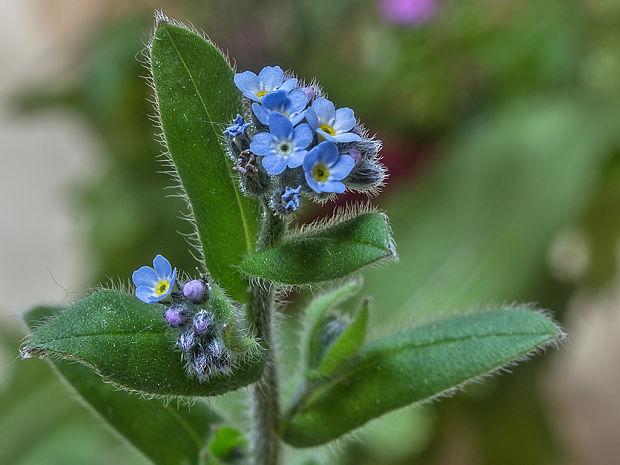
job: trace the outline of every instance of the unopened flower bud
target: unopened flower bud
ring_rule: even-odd
[[[193,326],[196,332],[202,335],[206,334],[213,325],[213,318],[211,314],[205,311],[201,311],[195,315],[193,322]]]
[[[362,162],[362,155],[359,150],[352,148],[345,152],[345,154],[350,156],[355,162],[354,168],[355,167],[359,166]]]
[[[193,280],[186,283],[183,288],[183,293],[185,297],[191,300],[196,301],[201,300],[205,293],[205,285],[199,280]]]
[[[210,367],[209,360],[208,356],[202,348],[197,350],[192,353],[191,365],[194,370],[199,377],[204,377],[208,375],[210,371]]]
[[[181,306],[173,305],[167,309],[164,313],[164,317],[167,324],[171,327],[176,328],[182,326],[185,322],[185,317],[184,310]]]
[[[314,88],[310,86],[306,86],[308,87],[302,87],[301,89],[305,94],[307,98],[309,103],[313,102],[317,95],[317,94]]]
[[[177,340],[177,344],[180,349],[184,352],[188,352],[195,346],[196,342],[195,335],[193,329],[189,329],[180,333]]]

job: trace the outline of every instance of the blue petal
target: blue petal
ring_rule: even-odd
[[[324,141],[317,145],[317,147],[319,150],[318,162],[323,163],[331,167],[335,163],[338,161],[339,153],[338,147],[335,143],[328,141]]]
[[[268,174],[273,175],[277,175],[282,173],[286,169],[287,163],[287,159],[276,155],[270,155],[262,159],[263,168],[264,167]]]
[[[335,117],[335,109],[334,104],[330,101],[324,98],[318,98],[313,102],[312,107],[318,118],[319,124],[328,124],[329,126],[333,126],[333,120]]]
[[[323,192],[343,193],[345,190],[345,186],[342,182],[338,181],[328,181],[324,183],[323,184],[322,188]]]
[[[335,115],[335,121],[333,127],[336,133],[343,132],[347,132],[351,130],[356,124],[356,122],[353,110],[347,107],[336,110]]]
[[[304,149],[308,147],[312,141],[314,136],[314,133],[311,127],[307,124],[303,124],[296,127],[293,132],[293,143],[296,149]]]
[[[177,271],[176,266],[173,271],[172,275],[169,280],[170,283],[168,291],[165,295],[167,296],[172,290],[174,284],[176,279]]]
[[[288,158],[287,166],[290,168],[296,168],[302,165],[302,164],[307,153],[307,151],[305,150],[300,150],[292,153]]]
[[[315,130],[318,128],[319,124],[318,118],[314,110],[310,107],[305,112],[305,117],[309,124],[312,129]]]
[[[269,133],[265,132],[261,132],[256,134],[253,138],[250,145],[250,150],[255,154],[261,156],[267,156],[271,154],[275,154],[275,141],[273,136]]]
[[[311,189],[317,193],[321,193],[322,192],[321,185],[314,178],[311,172],[306,170],[305,175],[305,176],[307,183]],[[305,160],[304,163],[305,165]]]
[[[276,89],[283,83],[284,78],[284,74],[282,70],[279,66],[266,66],[259,72],[258,79],[262,85],[263,89],[269,91]]]
[[[288,92],[292,90],[297,84],[298,80],[295,78],[289,78],[277,88],[280,90],[284,90]]]
[[[336,138],[327,133],[321,129],[316,129],[316,133],[324,139],[324,140],[329,141],[336,142],[337,140]]]
[[[319,146],[317,145],[311,150],[307,153],[304,159],[303,164],[304,171],[311,174],[314,166],[317,162],[319,155]]]
[[[157,277],[154,269],[148,266],[143,266],[137,270],[133,272],[132,277],[133,282],[136,287],[143,286],[154,286],[157,282]]]
[[[287,92],[282,90],[278,90],[269,93],[265,95],[262,99],[262,105],[268,109],[273,110],[281,111],[285,106],[287,102]]]
[[[345,178],[349,175],[355,164],[355,162],[353,158],[347,155],[342,155],[339,159],[330,169],[329,180],[341,180]]]
[[[278,140],[285,139],[289,139],[293,134],[293,125],[289,119],[285,116],[280,113],[272,112],[269,118],[269,126],[271,134]]]
[[[305,115],[305,109],[304,111],[298,112],[291,114],[289,118],[294,126],[301,122],[304,119]]]
[[[154,287],[141,286],[136,289],[135,295],[138,299],[144,302],[149,304],[157,302],[164,297],[157,296],[154,291]]]
[[[349,132],[345,133],[342,133],[335,136],[330,139],[335,141],[345,143],[343,142],[348,142],[361,141],[361,137],[354,133]]]
[[[155,273],[158,278],[169,278],[172,272],[172,268],[170,262],[165,258],[159,254],[154,258],[153,263]]]
[[[289,92],[287,96],[288,100],[286,105],[286,109],[289,114],[293,114],[298,113],[304,110],[308,103],[308,99],[305,93],[300,89],[296,89],[290,92]]]
[[[243,72],[235,74],[234,79],[235,84],[243,94],[245,96],[250,99],[258,102],[261,99],[257,96],[257,92],[261,89],[259,89],[259,80],[255,73],[248,71]]]
[[[265,125],[268,125],[269,121],[269,114],[272,112],[263,106],[257,103],[253,103],[252,106],[253,111],[255,115],[260,122]],[[267,97],[266,95],[265,98]]]

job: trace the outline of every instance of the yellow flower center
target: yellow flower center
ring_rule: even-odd
[[[168,290],[170,283],[166,280],[162,280],[156,285],[155,290],[157,296],[165,294]]]
[[[329,171],[325,164],[316,164],[313,168],[313,175],[314,179],[318,182],[326,182],[329,176]]]
[[[335,130],[331,126],[324,124],[323,124],[318,127],[322,130],[327,134],[331,136],[335,136]]]
[[[258,92],[257,91],[257,95],[260,99],[261,98],[268,93],[270,92],[268,91],[263,90]]]

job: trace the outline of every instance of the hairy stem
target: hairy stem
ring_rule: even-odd
[[[253,447],[254,461],[255,465],[278,465],[281,459],[280,446],[278,434],[280,410],[275,346],[272,338],[274,295],[274,287],[270,282],[258,281],[251,284],[251,296],[249,306],[250,317],[254,324],[257,336],[268,351],[265,368],[261,380],[252,387],[253,418],[254,422]],[[274,246],[278,243],[284,232],[285,226],[281,218],[275,215],[264,205],[263,223],[258,243],[258,251]]]

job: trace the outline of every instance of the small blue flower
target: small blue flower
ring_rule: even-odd
[[[170,262],[159,253],[153,260],[153,268],[147,266],[143,266],[132,274],[132,280],[136,287],[135,294],[137,298],[146,303],[153,303],[161,301],[171,293],[176,277],[177,269],[172,270]]]
[[[252,104],[252,108],[258,120],[265,125],[269,124],[269,118],[272,113],[280,113],[289,118],[295,126],[304,119],[304,111],[308,103],[308,98],[303,90],[299,89],[295,89],[289,92],[282,90],[278,90],[270,93],[262,99],[262,105],[255,103]]]
[[[305,112],[306,119],[314,131],[326,140],[336,142],[347,142],[360,141],[361,137],[357,134],[350,132],[355,126],[356,122],[353,110],[349,108],[341,108],[337,110],[332,102],[324,98],[317,98]]]
[[[295,168],[301,166],[307,153],[306,149],[313,139],[313,130],[305,123],[294,128],[292,122],[285,116],[279,113],[271,113],[269,123],[270,133],[264,132],[256,134],[253,138],[250,145],[250,150],[255,154],[259,156],[263,156],[262,164],[268,174],[273,175],[281,174],[287,168]]]
[[[246,123],[241,115],[237,114],[232,126],[229,127],[224,130],[224,134],[232,138],[234,138],[242,135],[245,131],[252,123]]]
[[[285,191],[281,198],[283,203],[284,203],[287,210],[295,211],[299,207],[300,201],[299,196],[300,198],[301,184],[295,190],[286,186]]]
[[[244,96],[256,102],[260,102],[262,98],[270,92],[277,90],[291,91],[297,84],[297,79],[291,78],[284,81],[284,74],[282,70],[279,66],[267,66],[262,69],[258,76],[254,73],[250,71],[235,74],[234,81],[237,86]]]
[[[353,168],[355,163],[353,158],[347,155],[339,155],[338,146],[334,143],[329,141],[325,141],[320,143],[309,152],[304,159],[303,166],[306,180],[311,189],[318,193],[327,192],[342,193],[345,189],[345,185],[340,181],[347,177]]]

